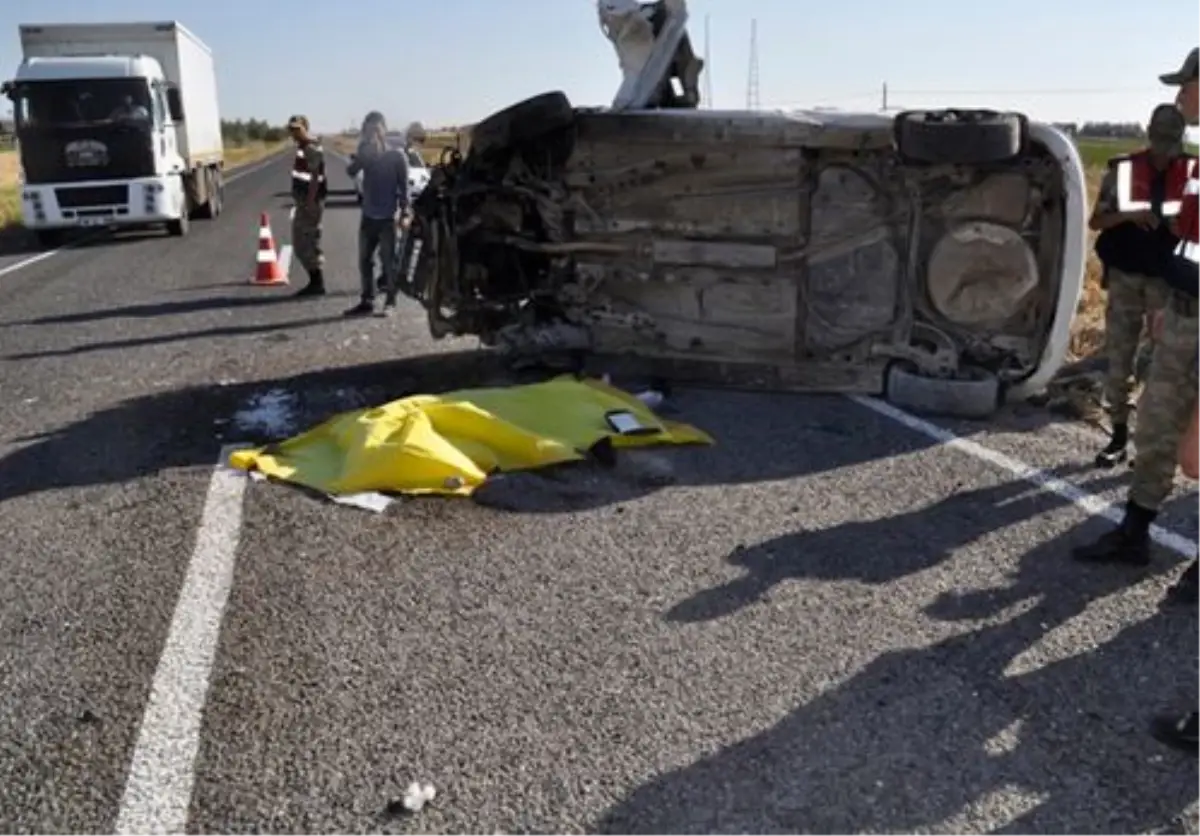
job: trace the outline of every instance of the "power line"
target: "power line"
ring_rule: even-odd
[[[704,41],[704,66],[703,64],[705,89],[704,96],[708,109],[712,109],[714,106],[713,100],[712,81],[711,46],[710,35],[710,15],[705,14]]]
[[[922,90],[896,88],[884,82],[881,90],[870,91],[860,90],[818,95],[803,101],[769,102],[768,109],[777,110],[802,109],[828,104],[872,100],[880,103],[880,109],[890,111],[904,108],[894,103],[898,100],[922,97],[930,98],[1007,96],[1012,97],[1072,96],[1106,96],[1123,94],[1146,93],[1145,88],[1078,88],[1074,89],[1058,88],[1011,90],[990,89]]]
[[[760,109],[758,49],[757,38],[757,19],[751,19],[750,53],[746,101],[746,109],[752,111]]]

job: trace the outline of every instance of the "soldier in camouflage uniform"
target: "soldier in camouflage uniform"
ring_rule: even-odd
[[[324,150],[317,139],[311,136],[309,122],[305,116],[292,116],[288,123],[288,129],[296,145],[292,175],[291,190],[295,208],[292,225],[292,243],[295,255],[309,276],[309,282],[296,295],[303,298],[325,295],[325,285],[323,272],[324,258],[321,243],[323,214],[327,188]]]
[[[1170,224],[1181,240],[1176,250],[1163,259],[1159,274],[1170,287],[1160,338],[1156,344],[1148,379],[1139,406],[1139,418],[1136,430],[1137,457],[1123,522],[1093,543],[1075,549],[1076,559],[1096,563],[1123,563],[1141,566],[1150,562],[1150,528],[1161,505],[1172,489],[1181,443],[1197,405],[1198,297],[1200,293],[1200,218],[1197,201],[1200,184],[1196,163],[1192,161],[1179,215]],[[1188,125],[1200,124],[1197,78],[1199,50],[1192,50],[1179,71],[1160,77],[1164,83],[1180,87],[1176,102]]]
[[[1174,101],[1187,118],[1189,125],[1200,125],[1200,46],[1190,52],[1178,71],[1159,77],[1163,84],[1177,85],[1180,90]],[[1195,754],[1200,752],[1200,711],[1185,711],[1180,714],[1159,715],[1151,725],[1151,733],[1165,744]],[[1200,601],[1200,560],[1193,559],[1192,563],[1166,595],[1166,603],[1195,603]],[[1168,426],[1174,432],[1177,425],[1186,427],[1187,419],[1181,419],[1181,415],[1190,413],[1193,403],[1185,391],[1173,397],[1171,407],[1165,412],[1179,422]],[[1182,217],[1181,231],[1184,241],[1189,242],[1200,238],[1193,229],[1195,218]],[[1197,370],[1194,364],[1187,372],[1189,384],[1186,388],[1194,393],[1198,386],[1196,379]],[[1196,334],[1192,337],[1193,351],[1200,340],[1200,325],[1196,325],[1197,318],[1192,320]],[[1163,439],[1161,456],[1165,454],[1170,439]],[[1177,453],[1173,446],[1170,452],[1173,461]],[[1181,247],[1181,254],[1187,255],[1186,248]],[[1200,297],[1200,288],[1196,288],[1196,297]],[[1199,278],[1194,271],[1190,278]],[[1187,431],[1185,427],[1177,435]],[[1196,260],[1188,259],[1194,265]],[[1177,279],[1176,284],[1184,284]]]
[[[1110,159],[1089,224],[1090,228],[1100,232],[1095,249],[1104,265],[1104,284],[1107,290],[1105,334],[1108,368],[1104,391],[1112,426],[1112,441],[1096,457],[1097,466],[1112,467],[1126,458],[1129,438],[1128,427],[1138,352],[1146,318],[1164,306],[1169,289],[1163,280],[1148,274],[1158,269],[1159,261],[1179,243],[1166,222],[1178,212],[1187,177],[1188,156],[1184,155],[1182,143],[1186,128],[1183,116],[1173,104],[1162,104],[1154,109],[1148,127],[1149,148],[1136,153]]]

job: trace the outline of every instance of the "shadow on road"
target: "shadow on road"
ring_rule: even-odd
[[[276,387],[303,394],[357,388],[374,391],[384,382],[389,390],[430,391],[480,384],[490,379],[496,370],[477,352],[462,352],[347,368],[323,370],[283,379],[184,388],[133,398],[58,429],[9,442],[27,444],[0,459],[0,501],[56,489],[122,483],[167,469],[212,465],[222,444],[215,429],[217,421],[227,420],[254,395]],[[268,328],[286,332],[307,323],[289,322]],[[217,330],[228,333],[236,329],[215,329],[186,336],[213,336]],[[306,324],[315,325],[329,320],[315,319]],[[322,409],[331,409],[326,400]]]
[[[123,318],[148,318],[172,315],[263,306],[293,301],[291,295],[275,295],[257,297],[231,296],[210,297],[180,301],[168,301],[41,317],[35,319],[4,323],[9,325],[77,324]]]
[[[589,831],[615,833],[791,832],[795,833],[906,832],[977,828],[980,819],[1015,818],[998,833],[1139,832],[1171,825],[1196,798],[1197,760],[1164,748],[1145,733],[1152,714],[1195,706],[1197,639],[1195,611],[1155,615],[1123,627],[1114,639],[1093,650],[1060,659],[1043,641],[1095,602],[1126,587],[1131,580],[1128,570],[1079,567],[1066,556],[1071,544],[1093,532],[1074,531],[1027,552],[1011,588],[984,593],[952,610],[975,627],[931,645],[886,652],[843,682],[795,709],[773,727],[684,767],[653,778],[608,811]],[[1038,512],[1052,497],[1016,499],[1028,486],[1013,484],[965,494],[898,518],[804,534],[777,544],[778,556],[752,551],[747,559],[765,563],[740,590],[724,590],[737,603],[788,577],[855,579],[881,585],[939,561],[955,545]],[[721,607],[695,598],[687,621],[720,614]],[[1019,600],[1027,605],[1017,614],[983,626]],[[925,545],[930,532],[955,531]],[[1161,558],[1153,572],[1176,571]],[[931,608],[944,614],[946,601]]]
[[[40,244],[33,233],[20,226],[11,226],[0,229],[0,256],[26,255],[33,256],[61,248],[82,249],[112,246],[127,243],[135,243],[150,238],[165,237],[166,232],[156,229],[128,229],[119,231],[107,230],[92,232],[85,230],[67,231],[58,247],[47,247]]]
[[[411,395],[478,386],[531,382],[539,377],[514,376],[493,353],[469,350],[307,373],[299,376],[223,386],[204,386],[142,396],[93,414],[79,422],[26,441],[31,443],[0,460],[0,500],[63,487],[118,483],[162,469],[211,464],[217,453],[216,422],[228,420],[255,395],[277,388],[297,396],[296,426],[309,427],[345,409],[367,403],[381,403]],[[899,434],[866,411],[851,407],[840,397],[768,397],[726,392],[692,392],[680,396],[681,419],[692,420],[718,438],[718,446],[659,451],[637,451],[651,458],[622,453],[616,469],[590,464],[533,474],[517,474],[500,482],[518,491],[516,510],[550,511],[557,507],[584,508],[609,505],[660,489],[665,484],[719,484],[784,479],[920,449],[933,443],[915,434]],[[281,337],[298,327],[329,322],[324,318],[266,326],[217,328],[199,332],[116,341],[56,352],[65,356],[83,350],[126,348],[169,341],[279,331]],[[669,479],[660,478],[660,455],[669,457]],[[353,392],[355,404],[336,398],[334,394]],[[246,442],[265,442],[279,439],[246,437]],[[805,416],[795,413],[803,403]]]
[[[1001,485],[957,492],[932,504],[898,516],[875,520],[849,522],[832,528],[798,531],[749,548],[739,547],[725,559],[729,564],[744,570],[744,575],[720,586],[700,592],[673,607],[664,617],[670,622],[693,623],[721,618],[764,600],[776,586],[793,579],[852,580],[879,586],[936,566],[964,546],[990,533],[1068,504],[1066,500],[1052,493],[1038,491],[1024,481],[1010,481]],[[1090,483],[1088,489],[1101,491],[1120,484],[1122,479],[1114,474]],[[1082,465],[1061,468],[1050,474],[1061,479],[1090,469]],[[1097,533],[1108,524],[1097,523]]]
[[[286,332],[345,320],[339,315],[318,317],[276,323],[241,326],[225,326],[199,330],[119,340],[103,341],[58,349],[7,355],[5,359],[13,361],[73,356],[99,351],[120,350],[167,344],[183,341],[225,337],[270,334],[279,334],[286,340]]]

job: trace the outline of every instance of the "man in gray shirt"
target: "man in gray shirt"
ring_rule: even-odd
[[[394,287],[398,265],[396,256],[397,226],[404,227],[408,221],[409,200],[407,160],[402,150],[390,147],[386,137],[386,124],[381,113],[373,111],[364,120],[359,146],[347,169],[351,178],[363,171],[362,201],[358,248],[362,300],[344,313],[348,316],[361,316],[374,314],[376,289],[374,265],[375,253],[379,252],[387,287]],[[384,309],[385,315],[394,303],[390,301]]]

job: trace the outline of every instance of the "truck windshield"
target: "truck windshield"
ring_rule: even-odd
[[[79,79],[29,82],[18,85],[13,97],[14,119],[18,131],[36,131],[56,128],[127,122],[149,124],[151,119],[149,87],[145,79],[129,78]]]

